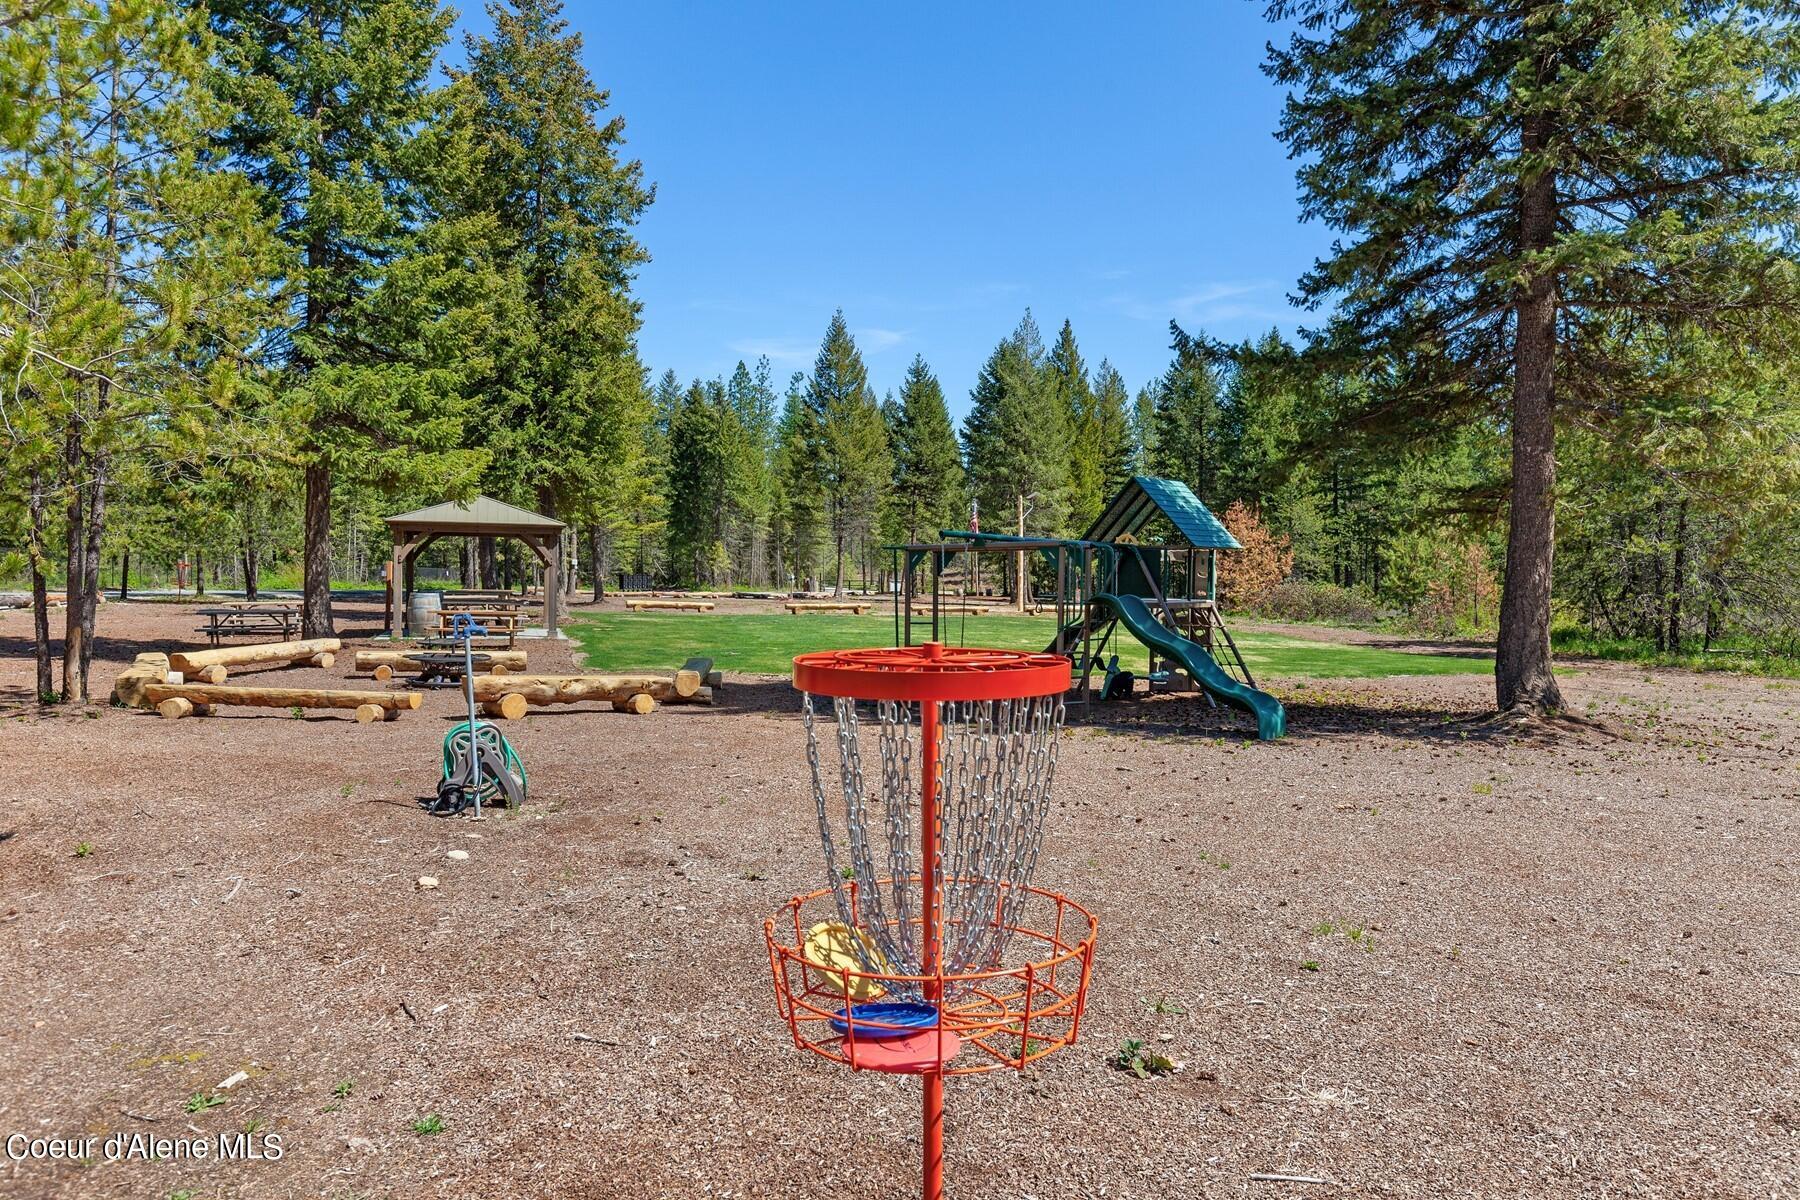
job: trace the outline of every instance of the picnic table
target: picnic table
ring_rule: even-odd
[[[536,600],[519,594],[503,591],[445,592],[442,597],[442,610],[471,612],[486,611],[515,611],[535,606]]]
[[[464,655],[460,652],[444,651],[425,651],[406,654],[407,660],[419,663],[423,669],[410,681],[409,686],[439,688],[461,685],[466,676]],[[492,662],[492,656],[484,653],[471,653],[470,658],[478,669]]]
[[[300,619],[299,605],[287,602],[252,602],[240,601],[197,609],[196,613],[208,622],[195,631],[207,634],[211,645],[218,646],[224,637],[238,635],[276,634],[272,640],[289,641],[299,629]]]
[[[505,609],[472,609],[460,611],[439,610],[437,640],[449,639],[457,617],[466,616],[489,630],[489,638],[476,638],[478,644],[495,645],[503,637],[506,648],[513,649],[518,631],[523,626],[526,614],[519,610]]]

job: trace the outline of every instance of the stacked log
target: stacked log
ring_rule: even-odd
[[[310,709],[328,708],[357,710],[357,719],[364,722],[374,719],[374,715],[363,710],[376,710],[382,719],[394,719],[399,712],[419,709],[423,696],[415,692],[383,692],[329,689],[281,688],[156,683],[143,686],[143,699],[166,718],[175,719],[190,715],[203,715],[214,705]]]
[[[685,668],[670,675],[592,675],[570,676],[546,675],[486,676],[473,679],[474,696],[487,716],[515,720],[531,706],[578,703],[591,700],[611,702],[616,710],[643,713],[653,711],[656,703],[712,704],[713,694],[700,671]]]
[[[412,652],[387,650],[357,650],[353,660],[353,672],[357,674],[371,674],[378,680],[387,680],[398,674],[415,674],[424,671],[424,665],[407,657]],[[527,664],[527,652],[520,650],[497,650],[479,652],[487,655],[488,661],[475,663],[477,673],[506,674],[524,670]]]
[[[228,677],[228,667],[272,663],[331,667],[342,644],[336,637],[301,640],[178,652],[169,657],[169,666],[187,678],[210,684],[221,684]]]
[[[148,707],[143,694],[144,688],[151,684],[166,684],[170,666],[169,656],[161,653],[143,653],[137,655],[133,665],[115,677],[113,696],[115,702],[128,707]]]

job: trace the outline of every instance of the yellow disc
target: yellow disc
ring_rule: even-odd
[[[888,968],[878,948],[865,932],[854,931],[840,920],[825,920],[808,929],[802,948],[805,959],[829,970],[808,971],[810,988],[844,996],[846,979],[840,971],[863,972],[871,969],[863,965],[866,960],[876,971],[885,972]],[[868,975],[853,975],[848,978],[849,999],[858,1002],[877,999],[886,994],[886,988]],[[860,956],[856,947],[863,947]]]

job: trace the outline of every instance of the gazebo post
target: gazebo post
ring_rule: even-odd
[[[393,550],[390,562],[388,631],[391,640],[397,640],[401,638],[402,612],[405,601],[401,593],[403,576],[402,569],[405,556],[406,534],[396,527],[392,532]]]
[[[557,637],[561,603],[560,567],[562,554],[562,539],[559,532],[544,536],[545,560],[545,604],[546,638]]]

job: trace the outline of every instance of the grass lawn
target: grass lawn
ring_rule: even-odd
[[[711,657],[720,670],[743,673],[788,674],[793,656],[812,650],[890,645],[894,642],[892,614],[870,615],[707,614],[663,612],[625,614],[608,612],[575,616],[567,629],[580,644],[586,666],[594,671],[669,670],[693,656]],[[1288,636],[1243,632],[1233,636],[1256,676],[1367,677],[1491,672],[1489,660],[1313,642]],[[1052,619],[1014,616],[974,616],[947,622],[947,642],[1041,651],[1055,634]],[[1125,663],[1135,661],[1143,647],[1120,630],[1109,647]],[[928,623],[914,625],[916,641]]]

